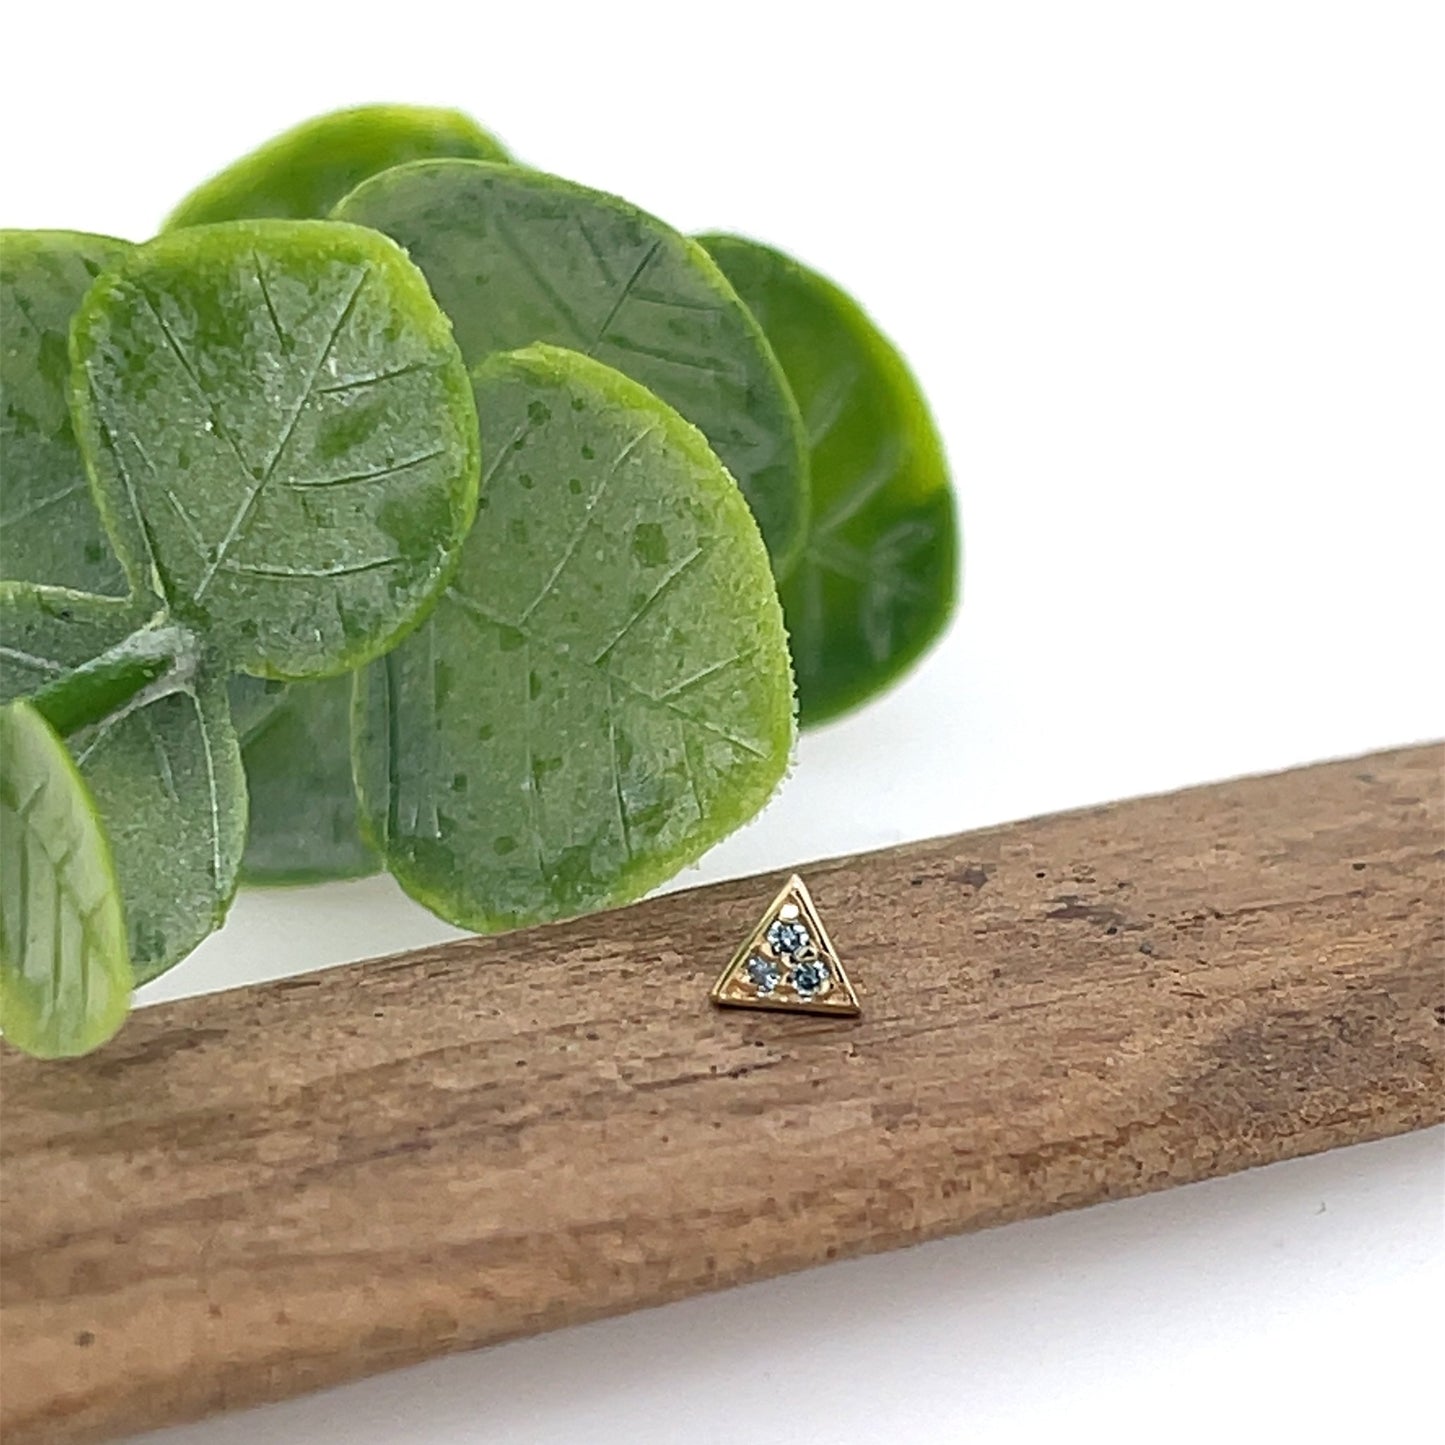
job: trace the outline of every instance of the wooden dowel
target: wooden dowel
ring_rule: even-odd
[[[1420,1126],[1443,1117],[1442,749],[1423,746],[819,863],[803,871],[864,1003],[859,1021],[710,1008],[707,988],[782,881],[775,875],[702,888],[564,925],[461,943],[143,1010],[103,1051],[71,1065],[40,1064],[5,1050],[0,1076],[0,1434],[10,1444],[91,1440],[285,1396],[409,1362],[853,1255],[1188,1181]]]

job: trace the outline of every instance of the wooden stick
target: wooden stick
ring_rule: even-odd
[[[708,887],[564,925],[453,945],[145,1010],[104,1051],[68,1067],[3,1058],[2,1432],[6,1442],[89,1440],[281,1397],[413,1361],[857,1254],[1163,1187],[1416,1127],[1442,1118],[1441,749],[1430,746],[1240,781],[817,864],[805,876],[864,1001],[860,1021],[709,1008],[708,986],[782,880],[777,875]]]

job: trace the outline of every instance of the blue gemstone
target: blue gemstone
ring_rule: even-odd
[[[771,994],[782,980],[782,970],[779,964],[767,958],[755,955],[746,964],[744,972],[749,981],[760,995]]]
[[[780,956],[789,956],[800,952],[810,947],[811,941],[807,928],[800,922],[794,921],[776,920],[768,929],[767,940],[773,951]]]
[[[801,997],[810,997],[826,990],[829,984],[829,972],[826,964],[820,959],[802,962],[795,965],[790,974],[790,982],[795,992]]]

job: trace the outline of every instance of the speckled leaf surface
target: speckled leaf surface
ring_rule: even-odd
[[[669,877],[758,811],[784,774],[794,734],[792,686],[782,618],[761,537],[738,488],[695,429],[626,376],[576,353],[541,345],[483,363],[475,375],[484,442],[483,503],[457,575],[427,624],[361,676],[354,733],[363,822],[403,887],[446,919],[463,926],[495,930],[630,901]]]
[[[315,682],[290,684],[243,736],[242,754],[250,798],[250,825],[241,878],[248,884],[286,884],[366,876],[381,868],[380,858],[360,834],[350,748],[352,675]]]
[[[68,341],[71,319],[97,274],[129,248],[128,242],[102,236],[58,231],[4,231],[0,233],[0,578],[35,581],[117,596],[127,590],[124,575],[104,533],[71,422]]]
[[[803,556],[780,588],[796,667],[801,719],[805,727],[835,717],[884,689],[919,658],[945,627],[955,604],[959,558],[955,507],[942,445],[922,394],[899,354],[852,299],[830,282],[776,251],[733,236],[703,236],[703,241],[764,328],[793,388],[807,427],[810,460],[811,520]]]
[[[116,885],[111,850],[88,791],[60,739],[28,704],[17,703],[0,708],[0,1030],[11,1045],[45,1058],[74,1056],[99,1046],[116,1031],[128,1010],[132,984],[119,891]]]
[[[337,217],[378,228],[397,239],[421,268],[450,318],[468,363],[540,340],[586,353],[641,382],[700,429],[743,489],[782,576],[802,541],[807,483],[800,420],[775,357],[757,324],[702,247],[624,201],[550,176],[509,167],[462,161],[419,162],[373,177],[340,204]]]
[[[448,573],[474,513],[478,463],[475,411],[463,362],[423,279],[394,244],[374,232],[325,222],[259,220],[177,231],[133,250],[95,283],[76,318],[72,339],[76,431],[90,459],[107,526],[133,585],[153,592],[234,668],[284,679],[341,672],[376,654],[413,623]]]
[[[510,158],[500,143],[466,116],[454,110],[398,105],[368,105],[315,117],[274,138],[201,185],[182,201],[166,222],[165,229],[249,218],[325,218],[343,196],[370,175],[403,163],[429,157],[466,157],[503,163]]]
[[[65,740],[93,796],[112,845],[137,981],[143,982],[177,963],[222,922],[234,894],[246,831],[246,792],[238,742],[230,720],[224,681],[203,662],[150,688]],[[49,680],[91,660],[131,636],[146,619],[136,603],[22,584],[4,584],[0,591],[0,703],[33,695]]]

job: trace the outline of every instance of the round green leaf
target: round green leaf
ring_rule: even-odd
[[[381,865],[376,853],[362,838],[359,828],[350,752],[351,674],[318,682],[290,684],[244,735],[242,753],[250,799],[250,823],[241,879],[248,884],[288,884],[358,877],[377,872]],[[232,685],[233,702],[240,683],[247,692],[259,685],[254,679],[237,678]]]
[[[102,236],[56,231],[0,231],[0,489],[0,578],[35,581],[118,595],[126,590],[125,579],[101,525],[72,426],[69,404],[68,336],[72,316],[98,273],[129,249],[129,243]]]
[[[88,790],[60,739],[31,707],[20,701],[0,709],[0,1030],[10,1044],[36,1056],[54,1058],[86,1053],[112,1036],[125,1018],[133,985],[120,898],[109,845]]]
[[[151,590],[233,667],[267,676],[293,678],[342,672],[377,654],[414,623],[450,571],[474,512],[478,469],[476,417],[464,364],[422,277],[393,243],[372,231],[320,221],[237,222],[171,233],[132,251],[95,283],[76,317],[72,338],[74,411],[109,532],[134,586]]]
[[[172,212],[163,229],[250,218],[324,218],[344,195],[372,174],[406,162],[433,157],[462,157],[504,162],[510,158],[498,141],[458,111],[400,105],[370,105],[327,114],[304,122],[261,146],[197,188]]]
[[[844,712],[891,685],[938,637],[953,612],[957,588],[958,544],[955,510],[943,448],[922,393],[899,354],[852,299],[830,282],[776,251],[737,237],[714,235],[701,238],[763,327],[784,368],[805,420],[810,452],[811,518],[804,555],[780,588],[792,645],[803,726],[818,724]]]
[[[112,844],[137,982],[145,982],[180,961],[223,921],[234,894],[246,832],[246,793],[238,743],[230,718],[223,677],[193,652],[178,656],[171,671],[65,740],[91,792]],[[3,584],[0,595],[0,703],[37,694],[48,682],[126,642],[147,619],[137,603],[24,584]]]
[[[450,318],[468,363],[538,341],[564,346],[597,358],[642,383],[700,429],[744,491],[782,576],[802,541],[807,499],[801,422],[787,384],[758,325],[700,246],[625,201],[538,172],[465,161],[418,162],[371,178],[340,204],[337,218],[375,227],[398,240],[422,269]]]
[[[757,812],[785,773],[794,733],[792,685],[782,618],[761,537],[739,490],[697,430],[634,381],[580,354],[538,345],[485,363],[474,373],[485,441],[483,503],[456,577],[426,625],[359,677],[353,735],[363,823],[405,889],[453,924],[486,930],[548,920],[632,900],[671,876]]]

